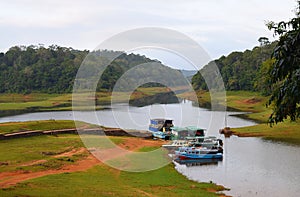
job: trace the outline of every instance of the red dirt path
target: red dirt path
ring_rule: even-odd
[[[70,172],[84,171],[89,169],[96,165],[100,165],[104,164],[96,158],[90,154],[89,156],[73,164],[64,166],[60,169],[52,170],[47,170],[35,172],[21,171],[8,172],[4,172],[0,173],[0,188],[6,188],[15,185],[20,182],[40,177],[48,175]],[[146,140],[138,138],[126,138],[124,143],[120,144],[118,149],[121,148],[132,151],[137,150],[145,146],[160,146],[165,142],[160,141],[156,141]],[[56,157],[65,156],[69,156],[87,151],[85,148],[81,148],[77,150],[73,150],[62,154],[54,156]],[[32,161],[31,163],[21,164],[19,165],[21,166],[33,164],[37,162],[43,162],[41,161]],[[111,153],[110,151],[106,152],[109,153],[110,152],[109,156],[104,160],[111,159],[112,152],[115,152],[113,149]]]

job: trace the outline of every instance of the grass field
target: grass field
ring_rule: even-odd
[[[243,137],[262,137],[265,139],[297,145],[300,145],[300,122],[292,122],[289,120],[285,120],[285,122],[274,125],[271,127],[267,122],[269,117],[272,112],[272,107],[266,108],[266,104],[269,98],[259,95],[261,94],[256,92],[242,91],[226,91],[226,97],[227,103],[226,103],[228,110],[248,112],[251,112],[240,117],[256,121],[258,125],[250,127],[245,127],[241,128],[233,129],[236,135]],[[195,101],[197,99],[201,103],[210,103],[210,92],[198,91],[197,93],[197,97],[198,98],[193,97],[191,93],[186,93],[179,96],[183,97],[188,98]],[[224,104],[224,101],[219,103]]]
[[[250,127],[242,127],[244,128],[233,129],[236,134],[240,136],[260,136],[264,138],[264,139],[287,143],[289,144],[300,145],[300,122],[292,122],[288,119],[281,123],[276,124],[271,127],[267,122],[269,117],[272,112],[272,107],[266,107],[266,105],[268,98],[261,96],[259,93],[240,91],[236,92],[227,92],[227,96],[228,106],[232,108],[237,109],[242,111],[251,112],[250,114],[245,115],[246,118],[257,121],[260,124]]]
[[[4,134],[9,133],[23,131],[37,130],[41,130],[45,131],[48,130],[65,129],[69,129],[76,128],[76,126],[81,127],[89,128],[94,127],[92,128],[99,127],[99,126],[88,124],[83,122],[77,121],[75,126],[75,122],[70,120],[43,120],[39,121],[34,121],[20,122],[16,122],[0,123],[0,134]]]
[[[60,169],[64,168],[68,169],[68,166],[76,165],[79,161],[83,161],[91,155],[84,149],[82,152],[83,145],[78,135],[72,134],[65,134],[56,136],[39,136],[7,140],[0,140],[0,185],[11,178],[3,176],[3,173],[19,173],[21,177],[33,173],[47,173],[50,169],[51,174],[30,179],[21,182],[16,185],[0,189],[0,196],[217,196],[216,191],[223,190],[224,188],[211,183],[199,183],[188,180],[182,175],[175,170],[172,163],[160,169],[141,173],[134,173],[117,170],[100,163],[83,170],[77,171],[69,171],[61,172]],[[126,147],[127,137],[111,137],[111,140],[115,143]],[[156,148],[156,146],[139,145],[138,151],[150,151]]]
[[[72,94],[55,94],[35,93],[23,95],[24,94],[0,94],[0,116],[14,115],[24,113],[44,111],[61,111],[72,110]],[[114,102],[128,102],[128,98],[133,99],[149,96],[159,93],[170,91],[166,88],[162,87],[154,87],[152,88],[140,88],[133,93],[123,92],[118,92],[114,93]],[[94,98],[96,103],[96,109],[99,110],[103,109],[102,105],[110,104],[111,100],[111,92],[97,92]],[[84,103],[87,98],[85,94],[80,95],[76,98],[82,98]]]
[[[64,137],[42,136],[24,138],[8,140],[1,140],[0,143],[1,152],[0,153],[0,162],[5,165],[0,165],[0,172],[7,172],[19,170],[32,171],[37,171],[49,169],[53,169],[61,167],[64,163],[69,162],[73,162],[78,159],[85,156],[83,154],[66,158],[53,158],[52,156],[56,155],[76,149],[83,147],[82,143],[79,137],[75,135],[64,135]],[[37,161],[40,160],[45,160],[42,165],[26,165],[33,161]]]
[[[202,197],[218,196],[213,191],[223,190],[223,187],[222,187],[207,183],[198,183],[188,180],[173,169],[171,164],[158,170],[141,173],[137,173],[121,172],[103,165],[96,166],[84,172],[79,172],[58,174],[41,177],[16,185],[18,186],[0,190],[0,195],[3,196],[176,196],[204,196]]]
[[[298,122],[290,122],[287,120],[286,122],[280,123],[271,127],[268,124],[264,123],[259,124],[254,126],[233,129],[236,135],[243,137],[251,137],[256,136],[263,137],[264,139],[291,144],[300,146],[300,123]]]
[[[227,106],[227,110],[239,111],[248,112],[252,112],[243,116],[245,118],[246,118],[257,121],[258,122],[267,122],[268,118],[271,113],[271,109],[266,107],[267,98],[260,95],[259,93],[246,91],[228,91],[226,92],[226,103],[224,101],[219,101],[219,104]],[[205,91],[199,91],[197,92],[196,93],[197,97],[198,98],[195,98],[192,93],[186,93],[179,95],[183,98],[188,98],[191,100],[196,101],[196,99],[197,99],[200,104],[206,103],[210,103],[211,101],[211,97],[209,92]],[[219,99],[218,94],[216,97],[217,100],[222,98],[223,99],[225,99],[225,98],[220,97]]]

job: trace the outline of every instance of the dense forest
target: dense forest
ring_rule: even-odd
[[[146,57],[135,54],[128,54],[120,52],[104,50],[90,52],[86,50],[76,50],[72,48],[61,47],[56,45],[49,46],[48,48],[42,46],[32,46],[27,47],[23,46],[16,46],[11,48],[5,53],[0,53],[0,93],[20,93],[27,94],[33,92],[58,93],[68,93],[72,92],[75,78],[78,70],[81,64],[84,60],[90,64],[94,64],[94,68],[99,68],[99,64],[108,64],[109,60],[105,57],[117,57],[109,65],[102,74],[97,86],[97,91],[112,91],[116,82],[120,79],[120,83],[119,90],[129,90],[131,86],[138,84],[145,84],[145,86],[161,86],[162,83],[168,86],[177,86],[187,85],[186,80],[180,80],[185,77],[181,72],[162,65],[158,60],[152,60]],[[265,94],[269,93],[265,76],[268,66],[272,65],[271,55],[277,42],[260,44],[262,46],[243,52],[233,52],[226,57],[224,56],[210,63],[202,68],[201,72],[209,72],[209,65],[215,63],[218,67],[221,73],[225,86],[226,90],[242,90],[259,91]],[[195,90],[207,90],[206,84],[201,74],[198,72],[192,79],[192,83]],[[83,76],[81,80],[76,81],[80,87],[85,88],[89,82],[89,76]],[[126,72],[133,68],[135,72]],[[98,70],[86,72],[92,73],[100,71]],[[127,78],[123,79],[119,77],[127,75]],[[149,81],[160,82],[158,83],[149,83]],[[136,78],[135,76],[145,76]]]
[[[218,67],[222,76],[226,90],[242,90],[259,91],[266,94],[270,93],[266,89],[267,84],[265,84],[264,72],[269,63],[271,56],[277,42],[270,43],[262,43],[261,46],[253,48],[252,50],[247,50],[243,52],[233,52],[226,57],[224,56],[212,62],[211,62],[202,69],[201,72],[209,72],[209,65],[215,63]],[[200,89],[207,90],[206,84],[202,76],[199,72],[193,77],[192,82],[194,89],[198,90]]]
[[[96,68],[98,63],[105,63],[109,62],[104,57],[113,56],[118,56],[113,62],[112,61],[102,74],[97,87],[97,91],[102,90],[111,91],[118,79],[128,70],[137,65],[145,63],[155,63],[159,65],[157,70],[138,69],[140,71],[146,73],[151,73],[159,75],[162,70],[169,72],[172,77],[180,74],[173,69],[163,66],[158,60],[152,60],[143,56],[112,51],[102,50],[104,51],[94,51],[90,53],[86,50],[82,51],[55,45],[50,46],[47,48],[41,45],[37,46],[15,46],[11,48],[5,53],[0,53],[0,93],[20,93],[27,94],[33,92],[58,93],[68,93],[72,92],[74,82],[78,69],[85,58],[89,53],[89,57],[94,56],[97,61],[92,63],[94,63]],[[89,62],[93,58],[88,58]],[[161,84],[156,84],[152,83],[152,85],[159,85]]]

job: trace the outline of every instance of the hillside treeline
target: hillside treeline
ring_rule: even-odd
[[[232,52],[227,57],[223,56],[215,61],[211,62],[203,68],[201,72],[210,72],[209,68],[210,64],[216,64],[219,69],[224,82],[225,88],[227,90],[239,90],[258,91],[262,92],[266,94],[268,93],[266,81],[265,77],[264,72],[268,72],[266,67],[270,64],[269,63],[272,53],[275,47],[276,42],[263,45],[259,47],[256,47],[251,50],[247,50],[243,52]],[[199,72],[193,77],[192,81],[194,89],[198,89],[207,90],[207,86],[201,74]]]
[[[148,63],[155,63],[159,65],[159,69],[148,69],[138,68],[139,72],[143,72],[147,75],[160,77],[159,76],[162,66],[165,71],[170,73],[170,77],[176,79],[180,73],[170,68],[164,66],[156,60],[152,60],[144,56],[133,54],[129,54],[113,51],[104,50],[90,52],[86,50],[76,50],[72,48],[62,47],[55,45],[49,46],[47,48],[41,45],[37,46],[31,45],[33,46],[16,46],[12,47],[5,53],[0,53],[0,93],[20,93],[27,94],[33,92],[56,93],[68,93],[72,92],[75,78],[78,70],[85,57],[89,54],[89,57],[95,56],[97,61],[92,62],[96,68],[98,65],[109,63],[108,65],[102,74],[97,87],[97,91],[111,91],[113,88],[116,82],[124,73],[137,65]],[[106,57],[110,57],[115,56],[114,61],[109,62]],[[161,84],[152,83],[152,86],[158,86]],[[88,75],[83,80],[88,81]],[[87,62],[94,58],[87,58]],[[151,83],[147,83],[147,86],[151,86]],[[84,81],[79,81],[79,83],[84,83]]]

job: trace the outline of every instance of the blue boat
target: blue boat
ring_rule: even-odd
[[[187,166],[188,167],[194,166],[211,165],[218,165],[219,162],[223,160],[222,158],[219,158],[215,159],[198,159],[192,160],[194,159],[185,160],[175,159],[174,161],[179,164],[182,165],[182,164]]]
[[[173,127],[173,120],[169,119],[152,119],[150,120],[149,131],[152,132],[153,136],[159,138],[163,139],[168,140],[171,138],[171,127]]]
[[[215,149],[209,149],[205,147],[182,147],[177,151],[175,151],[175,153],[176,159],[183,160],[190,160],[207,159],[222,159],[223,157],[223,150]]]

